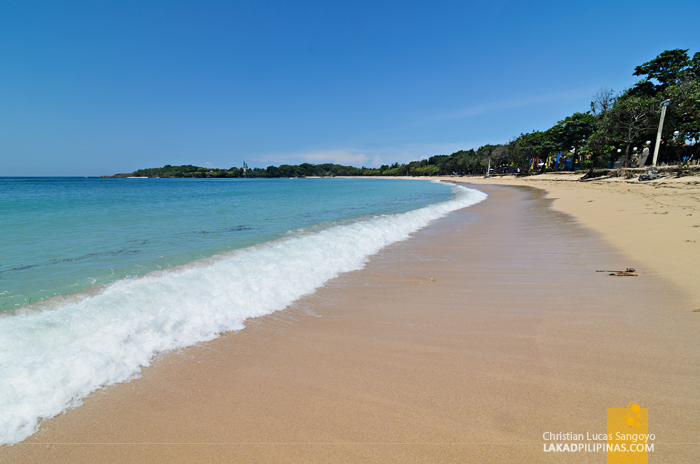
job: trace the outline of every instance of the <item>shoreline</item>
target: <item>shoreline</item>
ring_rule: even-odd
[[[692,393],[700,374],[691,364],[697,349],[697,317],[677,310],[688,303],[670,284],[643,273],[638,278],[614,279],[590,272],[597,266],[617,266],[623,259],[597,235],[552,210],[539,191],[485,186],[492,194],[485,202],[453,213],[373,256],[364,269],[345,274],[281,312],[247,321],[245,330],[229,333],[211,342],[165,355],[139,379],[90,396],[82,406],[47,422],[27,442],[61,441],[184,442],[321,442],[538,441],[532,430],[570,430],[572,412],[581,430],[604,431],[601,408],[625,406],[620,401],[638,400],[654,410],[664,442],[698,436],[695,423],[684,430],[674,422],[678,414],[697,414]],[[185,462],[203,460],[348,462],[354,460],[432,462],[437,459],[500,462],[505,458],[543,460],[541,448],[508,447],[496,453],[487,449],[424,445],[419,446],[341,445],[342,449],[314,446],[255,445],[198,447],[179,445],[159,449],[157,455],[145,445],[121,446],[64,445],[51,447],[18,445],[0,450],[0,461],[102,462],[149,457],[150,462]],[[663,451],[669,457],[697,456],[691,449]],[[640,356],[646,363],[634,368]],[[648,346],[634,346],[641,338]],[[674,378],[673,390],[665,383]]]
[[[0,426],[4,442],[18,442],[33,434],[40,419],[54,417],[98,389],[134,378],[160,354],[214,339],[224,332],[241,330],[246,319],[282,310],[299,297],[309,294],[340,273],[361,268],[366,258],[392,242],[402,240],[433,219],[483,199],[486,195],[474,190],[426,183],[421,186],[404,184],[410,191],[440,191],[446,197],[452,191],[458,194],[448,200],[403,214],[377,215],[366,214],[354,221],[338,222],[288,233],[278,240],[240,250],[224,258],[192,262],[180,272],[156,272],[143,277],[121,280],[88,300],[62,306],[56,311],[29,313],[33,308],[27,308],[19,318],[5,318],[2,338],[6,340],[4,378],[9,382],[1,398],[6,414]],[[346,187],[348,202],[368,196]],[[38,327],[49,325],[46,335],[32,337],[35,320]],[[388,199],[395,196],[383,182]],[[29,327],[26,331],[13,329],[17,324]]]
[[[555,208],[574,217],[579,223],[600,233],[605,240],[638,265],[638,271],[654,274],[682,288],[692,302],[692,310],[700,309],[700,200],[700,177],[665,178],[643,183],[622,178],[604,178],[580,182],[578,176],[567,174],[545,174],[520,178],[510,176],[486,178],[480,177],[461,178],[441,177],[442,181],[463,182],[474,186],[493,185],[528,186],[544,190]]]

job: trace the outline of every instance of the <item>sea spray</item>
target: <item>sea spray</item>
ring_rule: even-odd
[[[243,249],[205,263],[118,281],[107,286],[98,294],[82,299],[69,300],[48,311],[30,312],[0,319],[0,442],[19,442],[35,432],[41,419],[52,417],[80,403],[82,398],[101,387],[133,379],[161,353],[214,339],[222,332],[243,329],[244,320],[282,310],[299,297],[310,293],[341,273],[362,268],[368,257],[390,244],[404,239],[433,220],[455,210],[472,205],[486,198],[483,192],[455,186],[456,196],[451,200],[404,213],[383,215],[296,235],[269,243]]]

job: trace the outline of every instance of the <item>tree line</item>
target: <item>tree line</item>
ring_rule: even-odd
[[[636,67],[632,75],[642,77],[635,85],[619,93],[603,86],[595,95],[586,112],[576,112],[559,121],[547,130],[523,133],[504,144],[488,144],[475,149],[457,151],[449,155],[438,155],[422,160],[373,168],[346,166],[331,163],[270,166],[266,168],[248,168],[212,169],[187,165],[137,170],[132,175],[154,177],[222,177],[269,178],[323,176],[413,176],[484,174],[490,164],[496,172],[524,172],[571,169],[577,168],[590,170],[612,166],[617,160],[623,166],[629,166],[639,158],[645,147],[653,151],[663,101],[668,103],[658,163],[685,164],[700,157],[700,59],[700,51],[690,56],[687,49],[665,50],[655,58]],[[651,155],[645,163],[651,163]]]
[[[668,102],[660,147],[659,161],[668,164],[682,164],[698,158],[700,133],[700,51],[690,58],[687,49],[666,50],[652,60],[636,67],[633,75],[642,77],[635,85],[619,93],[605,87],[598,91],[591,102],[589,111],[573,113],[546,130],[522,134],[507,144],[509,163],[522,168],[528,168],[528,162],[533,159],[548,160],[556,168],[562,168],[551,162],[554,153],[564,152],[569,160],[579,162],[582,168],[602,167],[621,160],[623,166],[629,166],[633,158],[638,158],[644,148],[649,148],[652,154],[659,123],[662,103]],[[652,161],[650,156],[645,164]]]
[[[160,168],[141,169],[133,172],[132,176],[157,177],[215,178],[270,178],[301,177],[322,176],[326,177],[343,176],[356,176],[371,175],[377,169],[360,168],[329,163],[316,165],[307,163],[303,163],[299,165],[290,165],[286,164],[264,168],[233,167],[226,169],[199,167],[191,165],[174,166],[166,165]]]

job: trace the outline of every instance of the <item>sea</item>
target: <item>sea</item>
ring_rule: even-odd
[[[245,320],[280,311],[295,300],[314,291],[342,273],[362,268],[368,258],[388,245],[406,238],[439,217],[486,199],[486,193],[442,182],[393,179],[170,179],[148,178],[14,178],[0,178],[0,412],[0,443],[18,443],[34,433],[41,422],[80,404],[82,399],[100,388],[133,379],[160,354],[213,339],[224,332],[244,329]]]

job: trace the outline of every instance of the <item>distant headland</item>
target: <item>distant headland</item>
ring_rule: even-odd
[[[658,161],[658,165],[676,165],[684,170],[698,164],[700,151],[700,51],[690,57],[687,49],[665,50],[652,60],[636,67],[633,75],[642,77],[638,83],[618,94],[604,86],[593,97],[589,111],[573,113],[546,130],[523,133],[504,144],[485,145],[475,149],[457,151],[449,155],[438,155],[404,164],[396,163],[375,168],[357,167],[334,164],[310,164],[270,166],[266,168],[233,167],[229,169],[215,169],[190,165],[176,166],[166,165],[161,168],[141,169],[130,173],[104,177],[280,178],[284,177],[393,176],[478,175],[492,169],[494,174],[518,173],[522,174],[581,169],[589,171],[589,177],[595,177],[594,169],[642,168]]]

